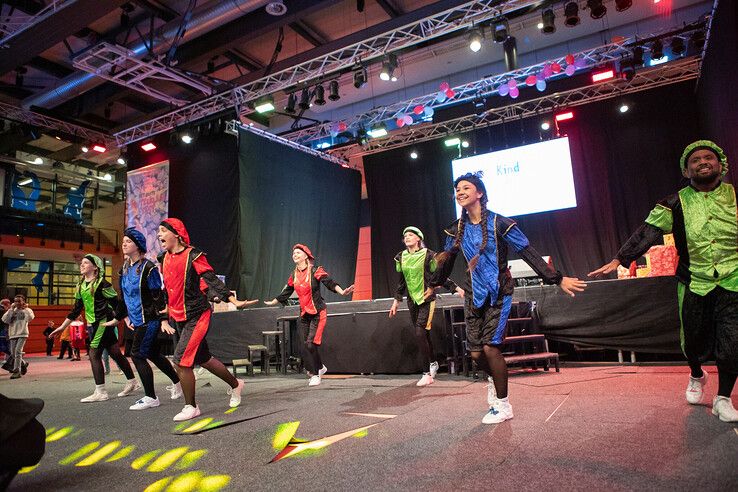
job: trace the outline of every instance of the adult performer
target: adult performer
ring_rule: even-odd
[[[161,319],[166,318],[166,314],[162,314],[166,307],[166,301],[158,268],[155,264],[144,256],[147,250],[146,239],[142,233],[133,228],[127,228],[124,232],[121,248],[123,254],[126,258],[119,275],[122,300],[118,305],[114,319],[106,323],[106,326],[116,326],[122,319],[134,332],[132,347],[132,357],[145,392],[144,396],[128,408],[132,410],[140,410],[157,407],[161,404],[154,389],[154,375],[148,361],[152,362],[158,368],[171,380],[172,385],[168,387],[171,399],[180,398],[183,393],[178,375],[167,358],[161,355],[158,338],[161,327]]]
[[[425,363],[429,368],[415,385],[423,387],[433,383],[439,366],[436,360],[430,336],[432,322],[435,306],[435,291],[431,281],[437,269],[435,258],[436,253],[425,246],[423,232],[416,227],[408,226],[403,231],[403,242],[406,248],[397,254],[394,259],[399,280],[395,294],[395,299],[390,309],[389,318],[396,316],[398,305],[407,294],[407,303],[414,329],[414,334]],[[448,278],[444,286],[447,289],[464,297],[464,291]]]
[[[326,305],[321,295],[320,288],[321,283],[331,290],[346,297],[354,291],[354,284],[344,289],[332,279],[322,266],[314,266],[315,259],[310,249],[302,244],[295,244],[293,248],[292,258],[295,264],[295,268],[282,291],[276,298],[265,302],[266,305],[286,304],[293,291],[297,293],[300,306],[300,316],[298,325],[311,366],[309,386],[318,386],[321,382],[321,377],[327,372],[327,368],[323,364],[319,351],[326,322],[327,314]]]
[[[564,292],[572,296],[586,287],[586,283],[576,278],[562,276],[560,272],[554,271],[530,245],[527,238],[512,220],[487,209],[488,196],[480,173],[468,173],[457,178],[454,183],[456,201],[462,208],[462,216],[443,232],[447,235],[445,251],[436,256],[440,269],[439,281],[445,279],[452,268],[457,255],[460,251],[468,267],[464,289],[466,293],[464,309],[467,328],[467,338],[472,358],[479,368],[491,375],[492,381],[488,388],[488,403],[490,407],[482,422],[486,424],[495,424],[513,418],[513,410],[508,398],[508,369],[500,348],[504,340],[507,321],[512,303],[513,281],[507,266],[507,254],[509,245],[547,284],[558,284]]]
[[[677,270],[681,345],[691,371],[685,395],[688,403],[695,405],[702,401],[708,373],[702,369],[702,363],[715,358],[719,377],[718,393],[713,400],[712,413],[724,422],[738,422],[738,414],[730,399],[738,373],[738,226],[735,188],[722,180],[728,169],[727,159],[722,149],[712,141],[699,139],[686,147],[680,159],[682,175],[690,180],[689,185],[660,201],[642,224],[621,248],[613,260],[588,275],[596,277],[615,271],[620,264],[627,265],[661,240],[663,233],[673,233],[679,259]]]
[[[174,361],[185,399],[185,406],[172,420],[183,421],[195,418],[201,414],[195,399],[195,378],[192,367],[197,364],[206,369],[229,385],[230,407],[237,407],[240,403],[244,382],[235,378],[220,361],[210,354],[206,340],[212,311],[207,296],[209,289],[221,299],[232,303],[239,309],[259,301],[239,301],[216,276],[203,252],[190,245],[189,235],[181,220],[174,218],[167,218],[160,223],[158,237],[165,251],[159,255],[164,284],[167,295],[168,320],[162,320],[162,330],[173,335],[175,331],[171,324],[175,325],[179,338],[174,354]]]
[[[140,388],[127,359],[123,356],[118,347],[118,341],[114,328],[104,325],[112,317],[118,302],[117,294],[111,284],[106,280],[103,260],[94,254],[86,254],[80,262],[81,278],[77,285],[75,292],[75,304],[63,323],[48,336],[52,337],[64,330],[72,321],[76,320],[84,309],[91,340],[89,354],[91,367],[96,386],[93,394],[80,400],[83,402],[95,402],[108,400],[109,396],[105,388],[105,377],[102,359],[102,350],[107,349],[111,357],[115,360],[127,379],[127,383],[118,396],[123,397]]]

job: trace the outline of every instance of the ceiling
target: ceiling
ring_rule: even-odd
[[[49,10],[52,0],[7,0],[0,2],[1,19],[21,21],[23,16],[39,16],[30,27],[0,39],[0,101],[39,114],[111,135],[215,94],[261,78],[266,72],[291,66],[410,21],[466,3],[461,0],[361,0],[207,1],[183,0],[65,0],[57,11]],[[385,104],[436,92],[440,82],[447,81],[453,86],[505,71],[502,45],[492,43],[489,28],[480,53],[469,51],[467,28],[413,44],[398,51],[398,82],[380,81],[381,53],[365,59],[369,83],[355,89],[352,70],[330,74],[330,79],[339,81],[339,100],[311,108],[298,115],[248,116],[276,134],[318,121],[337,121]],[[572,28],[563,27],[564,1],[543,0],[517,3],[523,8],[507,12],[511,35],[515,35],[521,67],[554,57],[604,44],[619,36],[646,35],[694,21],[712,9],[712,0],[635,0],[629,9],[616,13],[615,0],[603,0],[608,13],[600,19],[591,19],[586,0],[579,0],[581,24]],[[64,134],[64,144],[30,135],[12,142],[0,135],[0,152],[38,148],[41,155],[64,161],[83,161],[91,166],[114,166],[119,152],[113,149],[100,155],[79,151],[80,141]],[[95,75],[77,69],[84,62],[102,63],[89,55],[103,44],[131,49],[125,62],[145,64],[150,77],[146,82],[149,92],[133,89],[136,73],[132,67],[124,85],[102,78],[123,77],[124,69],[103,69]],[[543,8],[552,7],[557,16],[557,32],[543,36],[538,28]],[[278,112],[284,108],[288,94],[307,85],[299,81],[273,94]],[[279,2],[287,9],[283,15],[269,15],[266,8],[279,9]],[[162,79],[161,74],[176,75],[176,80]],[[509,0],[498,0],[490,5],[506,4]]]

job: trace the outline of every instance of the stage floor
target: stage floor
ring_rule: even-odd
[[[162,406],[137,412],[127,410],[143,392],[122,399],[112,396],[122,389],[124,380],[115,367],[107,385],[112,400],[98,403],[79,403],[93,388],[88,363],[33,356],[27,377],[11,381],[4,372],[0,380],[0,392],[10,397],[39,397],[47,403],[39,418],[49,433],[45,456],[37,467],[16,477],[9,490],[317,490],[530,490],[548,488],[555,490],[736,490],[738,486],[738,425],[723,423],[710,414],[710,406],[690,406],[683,400],[688,370],[683,366],[624,366],[564,367],[561,373],[519,373],[510,377],[510,391],[515,419],[495,426],[480,424],[485,411],[486,383],[441,374],[431,387],[417,389],[415,376],[361,376],[326,378],[320,387],[308,388],[306,377],[297,375],[247,378],[243,402],[237,410],[228,414],[226,385],[208,374],[196,382],[202,416],[182,427],[171,420],[184,403],[169,400],[165,378],[157,372],[156,383]],[[710,403],[717,386],[715,367],[709,367],[708,399]],[[296,454],[271,462],[291,439]]]

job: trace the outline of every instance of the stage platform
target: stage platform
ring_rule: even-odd
[[[416,375],[326,378],[321,386],[309,389],[305,376],[296,375],[247,378],[242,406],[228,414],[226,385],[208,374],[197,381],[201,417],[189,423],[200,427],[190,430],[171,421],[183,403],[169,400],[164,377],[157,373],[156,384],[162,406],[137,413],[127,409],[142,393],[98,403],[79,403],[93,388],[87,361],[76,362],[31,356],[28,375],[12,382],[4,372],[0,378],[0,392],[11,397],[39,397],[47,403],[39,419],[51,433],[45,456],[38,467],[17,477],[9,490],[168,490],[278,490],[670,490],[737,490],[738,427],[711,416],[709,406],[690,406],[683,400],[688,371],[684,366],[616,366],[564,367],[560,373],[517,373],[509,379],[515,419],[492,427],[480,423],[485,410],[486,383],[440,373],[436,383],[426,388],[416,388]],[[272,463],[290,437],[309,441],[311,449]],[[112,396],[123,387],[123,377],[113,373],[107,384]],[[707,391],[710,402],[718,384],[714,367],[707,367],[711,375]]]

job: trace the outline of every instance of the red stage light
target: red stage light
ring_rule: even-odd
[[[556,115],[555,116],[555,120],[558,122],[564,121],[572,119],[574,118],[573,112],[569,111],[570,112],[560,113]]]
[[[102,153],[106,152],[107,149],[104,146],[95,144],[94,146],[93,144],[92,150],[96,151],[97,152]]]
[[[150,151],[151,151],[157,148],[155,144],[152,142],[148,142],[141,145],[141,149],[147,152]]]
[[[606,70],[592,73],[592,82],[595,83],[611,79],[615,77],[615,73],[613,69],[608,69]]]

